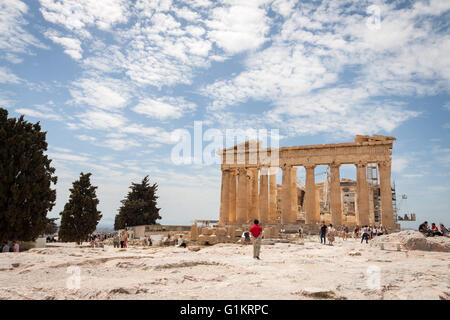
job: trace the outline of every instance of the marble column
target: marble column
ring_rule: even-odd
[[[378,163],[380,181],[380,185],[381,207],[381,223],[384,227],[388,229],[393,227],[395,223],[394,218],[393,206],[392,199],[391,174],[391,161],[386,161]]]
[[[330,175],[331,180],[330,187],[330,203],[331,223],[335,226],[342,226],[342,206],[341,201],[342,195],[341,197],[340,176],[340,164],[331,164],[330,167],[331,174]]]
[[[298,202],[297,181],[297,168],[293,167],[292,167],[290,171],[291,171],[290,184],[290,188],[291,188],[290,192],[291,208],[290,217],[289,219],[290,223],[295,223],[297,219],[298,211]]]
[[[308,165],[310,166],[305,166],[306,172],[305,195],[304,205],[305,209],[305,223],[308,224],[319,223],[320,217],[320,212],[317,212],[317,207],[315,203],[316,202],[315,191],[316,187],[315,186],[315,175],[314,173],[315,165]]]
[[[260,183],[259,204],[259,219],[261,223],[265,223],[268,221],[269,207],[268,185],[268,168],[263,167],[260,171],[261,175],[260,176]]]
[[[230,181],[229,206],[229,216],[228,221],[232,223],[236,222],[236,196],[237,192],[236,183],[237,171],[238,170],[234,169],[230,171],[230,173],[229,177]]]
[[[281,204],[282,208],[281,215],[281,224],[288,224],[292,222],[292,185],[291,181],[292,179],[292,175],[291,171],[292,167],[288,166],[284,166],[282,169],[282,197]]]
[[[238,168],[238,183],[237,192],[236,215],[236,223],[247,223],[248,198],[247,183],[248,185],[247,170],[244,168]]]
[[[259,169],[257,168],[251,168],[249,170],[251,174],[251,190],[250,201],[251,201],[250,205],[249,218],[250,222],[251,222],[259,217]]]
[[[272,223],[277,223],[277,188],[276,177],[276,173],[278,169],[277,167],[274,167],[269,169],[269,222]]]
[[[356,221],[357,225],[362,226],[369,225],[369,196],[367,178],[367,173],[366,169],[368,164],[360,162],[361,163],[355,164],[357,171],[357,199]]]
[[[230,187],[230,170],[228,169],[223,169],[222,172],[222,180],[221,201],[219,223],[219,224],[223,225],[229,222],[229,211]]]

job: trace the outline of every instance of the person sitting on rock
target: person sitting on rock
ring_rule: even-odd
[[[419,233],[420,232],[427,237],[429,236],[433,236],[433,234],[431,230],[430,230],[428,226],[428,222],[426,221],[420,225],[418,231],[419,229]]]
[[[441,223],[440,224],[440,232],[441,232],[443,236],[447,236],[448,238],[449,234],[449,230]]]
[[[181,234],[178,240],[178,245],[176,246],[186,248],[186,242],[185,244],[183,237],[182,239],[182,235]]]
[[[436,223],[432,223],[432,227],[431,230],[433,234],[433,236],[437,235],[438,236],[443,236],[443,235],[439,230],[435,224]]]
[[[243,232],[242,236],[244,244],[250,244],[251,242],[250,236],[250,232],[248,231],[244,231],[246,232]]]

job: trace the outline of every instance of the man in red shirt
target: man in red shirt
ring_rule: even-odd
[[[259,255],[260,253],[261,242],[262,234],[262,230],[263,230],[261,226],[259,226],[259,222],[256,218],[254,221],[254,225],[250,228],[250,233],[252,234],[253,238],[253,258],[260,259]]]

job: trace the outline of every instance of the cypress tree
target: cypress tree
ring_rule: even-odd
[[[161,218],[159,214],[160,208],[157,208],[157,201],[158,197],[156,196],[157,184],[150,185],[149,182],[148,176],[146,176],[141,183],[133,183],[130,187],[131,190],[125,199],[121,201],[122,205],[119,210],[119,213],[115,216],[114,230],[122,229],[127,226],[147,225],[156,224],[156,220]]]
[[[47,149],[46,132],[42,132],[39,122],[33,124],[24,120],[23,116],[8,119],[8,111],[0,107],[0,241],[34,241],[39,235],[43,234],[47,224],[46,214],[55,206],[56,190],[51,189],[51,183],[56,184],[57,179],[54,168],[50,166],[51,161],[44,153]]]
[[[92,186],[90,180],[91,173],[84,174],[81,171],[79,180],[73,181],[73,186],[70,190],[71,194],[70,193],[69,201],[65,204],[64,209],[60,214],[61,216],[61,223],[58,236],[61,241],[70,242],[76,242],[80,244],[88,239],[89,235],[95,231],[98,223],[102,216],[100,211],[97,210],[97,206],[99,202],[96,195],[97,186]]]

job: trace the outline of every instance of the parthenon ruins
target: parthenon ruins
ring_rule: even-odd
[[[382,225],[389,230],[396,229],[392,199],[391,178],[391,157],[394,137],[376,135],[370,136],[356,135],[354,142],[346,143],[328,144],[274,148],[262,148],[260,142],[250,141],[228,148],[220,150],[222,175],[221,199],[219,225],[240,225],[249,223],[256,218],[264,225],[315,225],[325,220],[321,214],[320,200],[318,196],[318,186],[315,181],[315,166],[326,165],[330,170],[328,192],[330,223],[336,226],[360,226],[372,224]],[[352,181],[340,178],[340,167],[344,164],[355,164],[356,174],[354,205],[354,220],[348,219],[344,213],[345,199],[342,193],[343,185]],[[379,210],[374,210],[373,192],[367,178],[368,167],[376,169],[379,176],[376,193],[380,200]],[[303,166],[306,170],[306,180],[300,198],[297,184],[297,166]],[[278,187],[276,173],[280,167],[282,171],[282,185]]]

